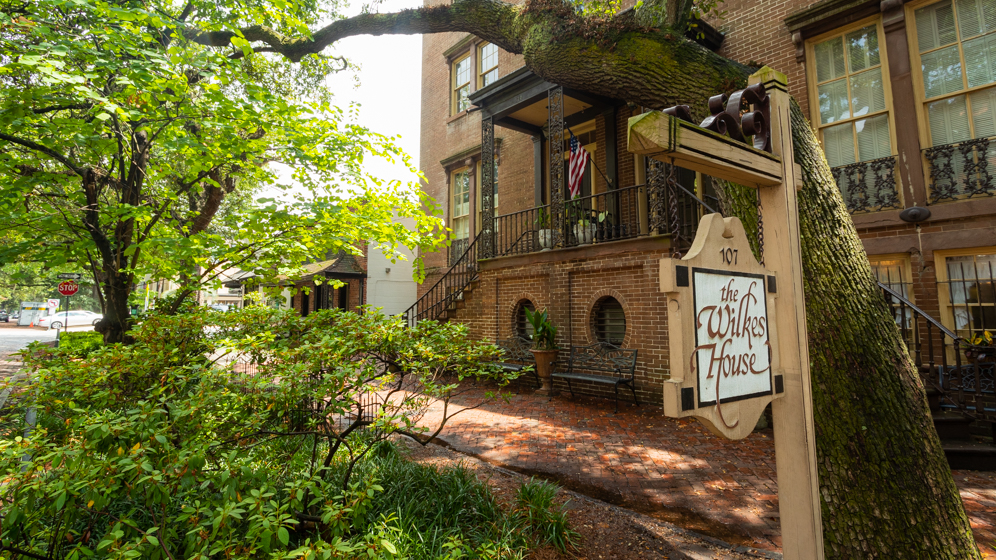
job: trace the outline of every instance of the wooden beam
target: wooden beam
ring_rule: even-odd
[[[530,123],[506,116],[506,117],[496,120],[494,125],[499,126],[527,134],[531,136],[542,135],[542,127],[534,125]]]
[[[666,162],[670,161],[683,168],[699,171],[710,176],[753,187],[781,185],[783,175],[781,158],[719,134],[657,111],[630,117],[628,125],[628,151]]]

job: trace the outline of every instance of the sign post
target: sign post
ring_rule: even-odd
[[[65,322],[62,326],[66,329],[68,329],[69,317],[70,297],[78,291],[79,285],[73,280],[65,280],[58,285],[58,290],[61,295],[66,296],[66,309]],[[57,342],[60,336],[61,331],[57,331]]]
[[[740,220],[714,214],[703,217],[691,248],[682,259],[661,259],[661,290],[667,297],[671,378],[664,391],[665,414],[676,417],[694,416],[716,433],[732,439],[747,437],[769,401],[773,410],[779,506],[785,560],[823,560],[824,554],[816,458],[797,197],[802,172],[793,162],[790,103],[785,75],[765,67],[750,77],[748,88],[732,95],[711,97],[709,107],[713,115],[698,126],[689,122],[689,112],[678,107],[629,119],[629,151],[758,189],[759,212],[763,217],[763,265],[754,259]],[[745,137],[752,137],[753,147],[744,143]]]

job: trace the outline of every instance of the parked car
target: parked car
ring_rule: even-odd
[[[8,313],[6,311],[0,310],[0,321],[5,322],[9,322],[10,317]]]
[[[78,311],[66,311],[43,317],[36,322],[36,326],[59,329],[69,326],[81,326],[94,325],[104,317],[102,315],[88,311],[76,310]]]

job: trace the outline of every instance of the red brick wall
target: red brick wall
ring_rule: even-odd
[[[809,116],[807,89],[804,66],[796,62],[796,49],[783,19],[789,15],[817,3],[807,0],[727,0],[719,7],[727,12],[725,19],[710,22],[726,35],[719,54],[742,63],[755,62],[761,63],[786,74],[789,91],[799,103],[804,113]]]
[[[637,393],[641,402],[661,404],[662,386],[669,372],[666,316],[662,311],[665,296],[659,291],[659,260],[669,254],[664,242],[653,248],[627,251],[625,246],[634,242],[622,241],[618,252],[585,258],[585,248],[573,249],[578,257],[555,262],[532,262],[527,258],[508,257],[508,267],[501,260],[491,263],[481,271],[479,284],[466,296],[462,306],[451,320],[466,324],[474,337],[491,341],[513,336],[516,306],[523,299],[531,300],[536,309],[547,308],[554,323],[558,328],[558,343],[562,348],[560,359],[566,363],[570,347],[596,343],[592,329],[592,309],[603,296],[614,296],[623,307],[626,318],[626,332],[623,347],[639,349],[636,376]],[[575,393],[610,396],[614,390],[609,385],[575,384]]]

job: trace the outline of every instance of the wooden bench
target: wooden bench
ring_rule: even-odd
[[[519,373],[527,366],[532,366],[532,373],[539,385],[540,381],[536,369],[534,356],[529,350],[532,346],[532,341],[520,336],[515,336],[508,339],[500,340],[495,344],[503,351],[502,360],[497,364],[507,371]]]
[[[552,377],[566,380],[572,396],[574,396],[571,380],[577,380],[614,385],[615,391],[615,412],[618,412],[619,392],[619,385],[628,385],[632,391],[635,403],[639,405],[635,391],[634,380],[637,355],[637,350],[623,349],[608,343],[597,343],[589,346],[572,347],[566,371],[556,371],[552,373]]]

